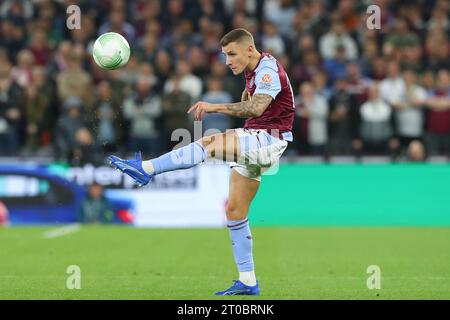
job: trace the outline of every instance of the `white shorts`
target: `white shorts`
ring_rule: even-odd
[[[236,162],[231,162],[230,167],[235,170],[241,175],[254,180],[261,181],[261,175],[265,173],[269,174],[270,173],[274,174],[278,168],[279,160],[288,145],[288,141],[279,139],[271,135],[267,132],[263,130],[251,129],[245,129],[240,128],[234,130],[239,137],[241,153]]]

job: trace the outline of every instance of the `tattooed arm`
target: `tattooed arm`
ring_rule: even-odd
[[[265,111],[272,101],[272,97],[266,94],[254,94],[250,100],[243,101],[238,103],[226,104],[217,105],[217,112],[232,116],[244,118],[255,117],[259,117]]]
[[[214,112],[242,118],[258,117],[262,115],[272,101],[272,97],[266,94],[255,94],[248,100],[242,101],[237,103],[225,104],[211,104],[204,102],[198,102],[188,110],[188,113],[195,111],[195,120],[201,120],[205,113],[212,113]]]

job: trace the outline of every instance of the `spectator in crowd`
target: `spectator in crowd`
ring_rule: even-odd
[[[291,55],[291,57],[290,55],[291,60],[297,60],[301,61],[304,57],[302,56],[305,52],[314,51],[316,50],[315,40],[313,36],[310,34],[305,34],[300,34],[296,40],[296,41],[290,51]]]
[[[14,21],[10,18],[6,18],[2,21],[0,21],[0,46],[6,48],[10,59],[15,62],[16,57],[21,50],[25,48],[26,44],[25,33],[24,29],[22,25],[16,21]]]
[[[264,24],[264,31],[261,38],[262,46],[263,51],[267,52],[271,54],[276,57],[282,57],[285,53],[285,47],[284,42],[277,30],[277,26],[269,21]]]
[[[415,3],[411,3],[411,4],[405,6],[401,6],[399,11],[398,13],[400,17],[404,17],[406,19],[408,26],[412,32],[416,34],[420,34],[424,32],[425,28],[425,24],[423,19],[421,10],[420,5],[419,5]]]
[[[158,51],[158,39],[155,35],[150,33],[146,33],[140,41],[139,41],[137,49],[136,55],[138,55],[140,60],[144,60],[149,62],[153,64],[156,64],[156,59]]]
[[[101,152],[100,148],[95,141],[91,133],[87,127],[82,127],[76,131],[75,136],[75,145],[73,149],[71,157],[69,160],[69,164],[76,166],[83,166],[87,164],[100,165],[104,162],[104,156]]]
[[[29,20],[33,15],[35,9],[31,0],[25,0],[21,1],[13,0],[4,0],[0,7],[0,17],[4,18],[8,17],[14,19],[15,21],[22,22]]]
[[[363,44],[363,53],[358,62],[361,70],[361,72],[364,76],[368,76],[374,78],[375,76],[375,71],[374,60],[378,57],[379,53],[378,46],[376,41],[368,41]]]
[[[249,17],[242,13],[236,13],[233,18],[231,25],[232,25],[232,29],[243,28],[247,29],[248,31],[254,35],[255,39],[255,43],[257,43],[257,46],[260,45],[259,32],[259,25],[256,19],[251,17]]]
[[[429,70],[425,72],[420,76],[420,84],[427,92],[428,93],[432,92],[435,88],[435,74],[433,71]]]
[[[22,88],[11,80],[8,73],[8,66],[5,70],[0,70],[0,154],[14,155],[16,153],[20,150],[22,129],[24,114],[24,94]]]
[[[72,53],[73,47],[72,42],[65,40],[60,43],[53,57],[50,61],[47,67],[48,74],[55,80],[59,74],[68,69],[69,65],[69,61],[72,57]]]
[[[332,92],[332,90],[328,87],[327,83],[328,83],[327,75],[323,70],[319,70],[319,71],[314,73],[311,80],[315,88],[316,93],[324,98],[328,101],[330,99]]]
[[[130,121],[130,132],[129,149],[132,151],[141,151],[148,156],[157,154],[160,150],[160,142],[161,136],[160,131],[157,125],[157,120],[161,115],[161,99],[152,89],[153,84],[149,78],[139,76],[137,82],[136,87],[124,101],[123,110],[123,117]]]
[[[111,86],[108,81],[101,81],[97,87],[97,97],[93,105],[92,110],[87,112],[87,117],[89,124],[89,126],[95,135],[96,139],[95,143],[102,146],[104,151],[110,152],[117,150],[117,146],[122,140],[122,115],[120,110],[121,102],[112,92]]]
[[[372,69],[370,74],[370,78],[376,81],[380,81],[384,79],[386,76],[386,61],[383,57],[379,56],[376,57],[372,59]]]
[[[30,50],[33,55],[34,60],[36,64],[40,66],[45,67],[48,63],[52,54],[52,49],[50,46],[47,33],[42,29],[36,29],[33,33],[31,42],[29,46]]]
[[[332,58],[324,60],[324,67],[329,76],[330,83],[334,83],[336,79],[345,75],[347,66],[350,61],[346,58],[345,47],[339,44],[335,52],[335,56]]]
[[[0,71],[2,74],[6,74],[9,75],[12,67],[11,61],[9,59],[7,50],[4,48],[0,47]]]
[[[171,57],[167,51],[162,50],[160,51],[159,51],[156,57],[155,73],[159,81],[156,88],[155,89],[160,92],[163,91],[164,85],[169,79],[172,75],[172,67],[173,69]]]
[[[57,77],[58,94],[60,99],[63,101],[72,96],[80,98],[85,105],[90,105],[91,103],[92,96],[90,88],[91,88],[92,80],[91,75],[82,68],[84,51],[83,47],[75,46],[69,54],[67,69],[59,73]]]
[[[189,14],[189,16],[202,16],[207,17],[212,20],[221,21],[222,24],[226,20],[227,16],[224,9],[222,1],[206,0],[199,0],[197,7],[193,8]],[[186,19],[182,22],[191,20]]]
[[[236,14],[247,14],[251,16],[255,16],[257,14],[258,6],[258,0],[249,0],[245,1],[241,0],[224,0],[224,7],[226,11],[229,15]]]
[[[386,152],[388,150],[387,146],[389,139],[393,137],[392,118],[392,111],[391,106],[382,99],[380,94],[379,83],[373,83],[370,88],[369,93],[369,100],[360,107],[361,122],[360,133],[365,151],[371,154],[378,154]]]
[[[87,50],[88,48],[93,46],[95,39],[95,25],[93,19],[89,15],[85,15],[81,20],[81,24],[80,28],[76,28],[71,30],[71,34],[70,34],[73,44],[78,45]]]
[[[17,66],[13,67],[11,71],[11,78],[13,82],[14,82],[23,88],[30,86],[33,80],[32,71],[34,64],[34,59],[33,55],[30,50],[25,49],[19,52],[17,59]]]
[[[205,54],[201,48],[197,46],[193,46],[189,51],[188,54],[188,58],[191,65],[192,71],[192,73],[196,76],[200,78],[203,78],[207,76],[210,71],[208,67],[208,65]]]
[[[175,60],[179,61],[182,60],[187,60],[188,58],[188,56],[189,46],[187,42],[182,40],[179,40],[167,46],[173,48],[172,53],[173,56]]]
[[[424,62],[422,56],[422,48],[419,44],[415,44],[406,48],[402,51],[402,55],[400,57],[400,65],[402,69],[412,69],[416,72],[421,74],[424,70]]]
[[[37,4],[37,20],[31,22],[33,25],[32,30],[42,30],[45,35],[45,40],[44,47],[49,46],[50,50],[54,51],[53,50],[57,44],[61,42],[67,34],[65,33],[65,29],[67,21],[67,16],[63,15],[64,10],[61,10],[61,5],[54,1],[47,0],[41,1]],[[86,2],[83,4],[79,3],[82,12],[88,12],[82,10],[87,9]],[[88,17],[94,16],[96,13],[90,12]],[[35,57],[37,62],[39,59]],[[85,20],[88,15],[85,15]],[[82,27],[84,18],[82,20]]]
[[[382,99],[383,99],[392,106],[394,106],[400,102],[402,98],[406,96],[406,91],[404,79],[402,77],[400,72],[400,68],[399,64],[395,61],[388,62],[387,71],[387,77],[380,82],[380,92]]]
[[[413,47],[417,46],[420,42],[420,40],[418,36],[409,30],[407,21],[402,18],[398,18],[395,22],[395,28],[391,34],[387,38],[383,46],[383,51],[392,51],[396,56],[400,56],[406,48]]]
[[[108,72],[108,77],[104,80],[108,82],[108,83],[111,89],[111,99],[113,102],[115,101],[120,104],[122,104],[125,96],[130,92],[131,88],[121,77],[121,71],[119,70],[110,70],[112,71]]]
[[[162,18],[161,20],[163,25],[170,26],[174,26],[178,23],[183,19],[186,12],[185,4],[184,1],[178,0],[169,0],[168,2],[167,0],[167,5],[166,9],[162,13]]]
[[[135,36],[139,38],[143,37],[145,33],[148,21],[158,21],[161,14],[161,6],[160,1],[156,0],[148,0],[146,1],[137,1],[131,5],[133,5],[133,12],[135,31]]]
[[[354,95],[359,106],[367,100],[368,96],[368,92],[372,82],[369,78],[366,77],[361,74],[360,69],[357,63],[352,62],[347,65],[346,72],[346,78],[348,83],[347,88],[350,94]]]
[[[450,71],[443,69],[437,73],[436,88],[431,93],[429,97],[425,100],[425,104],[428,108],[427,121],[427,135],[426,139],[427,143],[427,149],[431,155],[442,154],[450,154]]]
[[[400,140],[400,145],[403,150],[407,149],[411,142],[415,140],[419,141],[423,141],[423,136],[424,116],[422,108],[424,104],[427,95],[425,89],[418,85],[416,79],[417,76],[413,70],[408,69],[403,72],[404,92],[398,101],[392,105],[395,113],[396,127],[396,134]]]
[[[348,33],[344,24],[340,19],[336,19],[332,24],[331,29],[329,32],[321,37],[319,47],[321,56],[325,59],[332,59],[336,57],[338,49],[340,50],[344,60],[353,60],[357,59],[358,55],[358,49],[355,40],[352,39]]]
[[[191,68],[189,62],[185,60],[180,60],[177,64],[176,69],[176,73],[180,80],[180,88],[191,96],[191,101],[196,101],[199,99],[202,92],[202,82],[200,78],[192,74]],[[173,91],[173,83],[169,80],[166,84],[164,90],[165,92],[169,93]]]
[[[411,162],[423,162],[426,158],[426,154],[424,146],[422,142],[417,140],[414,140],[409,143],[408,148],[406,153],[407,155],[407,160]]]
[[[330,99],[329,133],[329,152],[333,155],[337,155],[350,154],[352,150],[351,147],[351,143],[352,139],[356,138],[359,120],[358,107],[355,95],[351,94],[348,89],[348,80],[344,77],[337,79],[334,92]]]
[[[294,87],[299,87],[302,82],[307,81],[312,81],[313,75],[323,69],[323,66],[317,51],[313,49],[307,51],[302,54],[302,61],[300,61],[292,67],[292,78]],[[330,75],[327,73],[328,77]]]
[[[201,30],[202,43],[203,49],[207,56],[208,62],[216,58],[221,52],[221,48],[219,42],[220,37],[223,33],[223,25],[218,22],[211,21],[207,18],[202,18],[202,21],[204,21],[203,25],[200,26]]]
[[[448,16],[448,1],[445,5],[445,0],[440,2],[438,2],[433,10],[431,16],[426,25],[427,30],[431,33],[432,33],[437,30],[442,30],[448,34],[450,30],[450,20]]]
[[[327,12],[328,8],[326,3],[321,1],[304,1],[300,7],[297,11],[293,19],[292,24],[293,34],[298,35],[302,33],[308,33],[314,35],[318,39],[322,36],[329,31],[330,22],[329,24],[330,17]]]
[[[57,159],[65,161],[70,161],[73,157],[73,151],[77,145],[76,136],[78,130],[85,127],[86,125],[83,112],[83,103],[79,97],[73,96],[74,97],[69,97],[63,102],[64,109],[57,122],[54,134],[55,138],[55,150]]]
[[[135,30],[133,25],[125,21],[126,15],[125,17],[125,12],[119,9],[115,9],[117,10],[112,10],[109,16],[109,20],[101,26],[98,30],[98,35],[108,32],[115,32],[123,35],[129,42],[133,42],[135,34]]]
[[[291,31],[291,27],[296,11],[293,0],[286,0],[276,1],[270,0],[265,3],[264,12],[265,18],[273,23],[279,30],[280,34],[284,37],[288,37]]]
[[[115,71],[118,71],[118,77],[122,82],[126,84],[128,88],[129,88],[135,84],[138,78],[141,73],[141,65],[147,64],[145,62],[141,62],[137,56],[131,55],[129,60],[126,65],[122,68]]]
[[[347,31],[351,33],[356,31],[357,28],[359,24],[360,19],[358,14],[356,13],[354,9],[355,5],[355,1],[353,0],[342,0],[338,2],[336,10],[336,14],[341,17],[343,23]]]
[[[77,216],[77,220],[81,223],[91,224],[98,223],[109,223],[113,221],[114,217],[114,213],[112,207],[112,205],[105,196],[103,187],[97,183],[93,183],[88,187],[86,199],[82,202],[79,210]]]
[[[56,94],[51,83],[49,83],[44,68],[40,66],[37,66],[33,68],[32,78],[33,76],[33,84],[25,88],[26,92],[26,108],[25,112],[26,130],[26,146],[30,152],[34,152],[38,151],[38,149],[49,145],[52,138],[52,130],[56,121],[56,115],[57,111],[56,104]]]
[[[186,116],[186,108],[190,105],[191,99],[189,94],[181,90],[179,77],[174,76],[172,80],[173,86],[173,91],[170,93],[164,93],[162,97],[162,108],[164,116],[164,137],[163,141],[168,141],[167,150],[171,150],[179,141],[172,141],[172,138],[175,139],[179,137],[177,136],[172,137],[172,134],[178,129],[184,129],[191,132],[192,123],[192,119]]]
[[[306,82],[301,85],[300,92],[300,106],[297,111],[297,115],[304,117],[308,119],[308,142],[310,149],[311,155],[325,155],[326,147],[328,141],[327,120],[329,109],[327,100],[316,93],[312,83]]]
[[[441,30],[436,30],[432,32],[429,32],[426,38],[425,43],[426,57],[427,61],[428,69],[434,72],[436,72],[441,69],[450,69],[450,62],[448,58],[450,50],[450,42],[448,38],[448,33]]]

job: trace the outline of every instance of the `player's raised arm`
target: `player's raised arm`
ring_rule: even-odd
[[[242,101],[238,103],[227,104],[223,104],[217,105],[217,112],[232,116],[243,118],[256,117],[261,116],[270,104],[273,99],[270,95],[264,94],[256,94],[249,100]]]
[[[197,120],[202,120],[205,113],[220,113],[228,115],[242,118],[246,118],[257,117],[261,116],[270,104],[273,98],[267,94],[255,94],[251,99],[235,103],[225,104],[212,104],[204,102],[198,102],[188,110],[188,113],[195,112],[194,119]]]

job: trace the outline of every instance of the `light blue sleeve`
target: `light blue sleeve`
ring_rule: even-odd
[[[268,67],[264,67],[259,70],[255,76],[255,80],[256,88],[254,94],[265,94],[270,95],[274,100],[277,95],[281,90],[281,84],[279,76],[277,72],[273,69]]]

